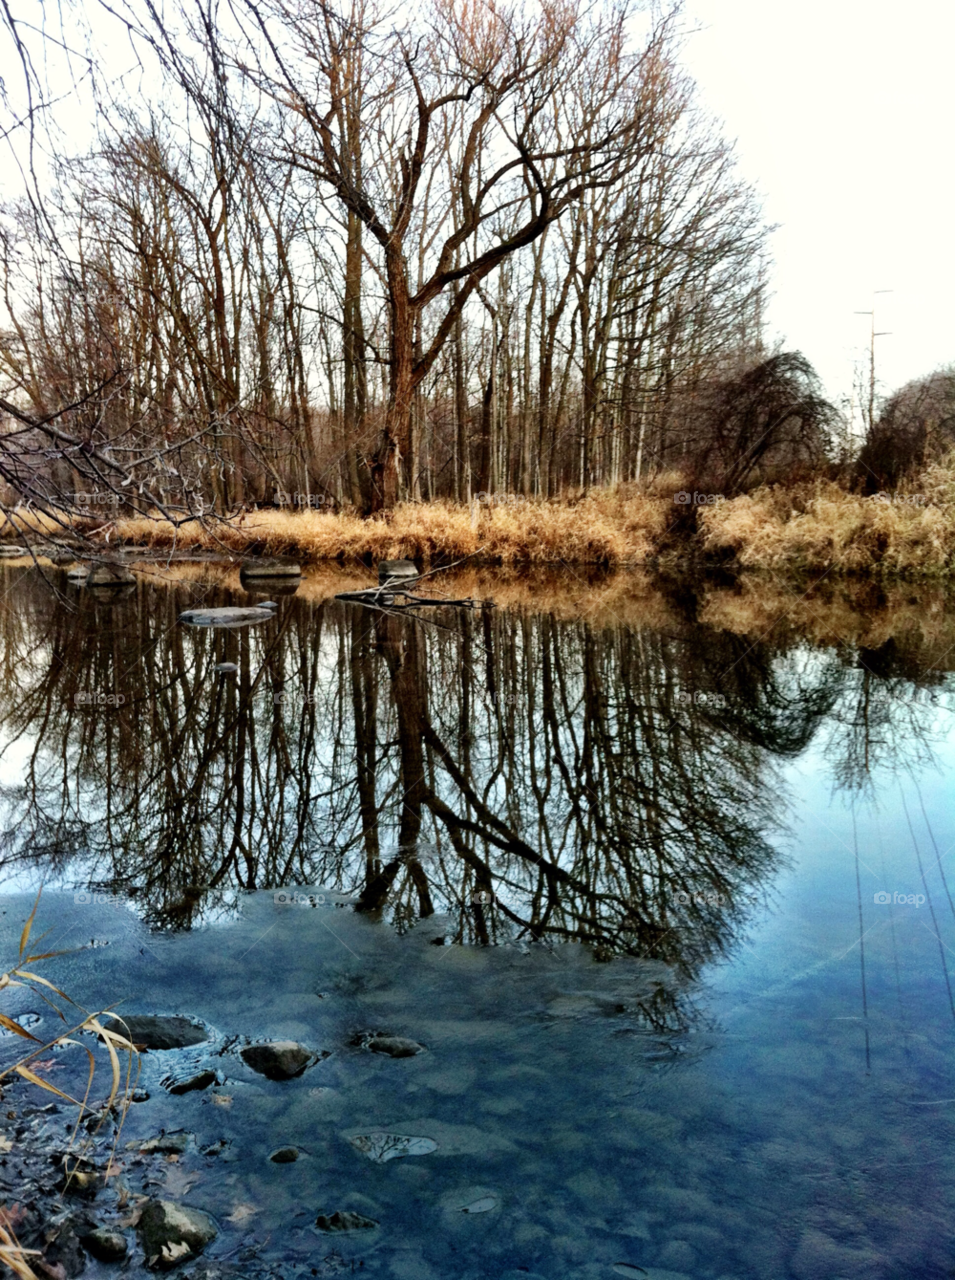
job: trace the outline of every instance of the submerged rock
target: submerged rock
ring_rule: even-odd
[[[348,1141],[357,1150],[375,1162],[383,1163],[395,1158],[430,1154],[437,1149],[438,1145],[432,1138],[379,1132],[350,1136]]]
[[[275,1163],[291,1163],[298,1160],[300,1153],[297,1147],[288,1146],[280,1148],[270,1154],[269,1160]]]
[[[365,1045],[370,1051],[397,1058],[411,1057],[427,1050],[425,1046],[411,1039],[397,1036],[375,1035],[365,1041]]]
[[[112,1029],[125,1036],[128,1034],[133,1043],[144,1047],[148,1050],[167,1050],[193,1046],[206,1042],[209,1037],[205,1029],[184,1017],[177,1016],[128,1015],[121,1020],[114,1017]]]
[[[274,1041],[269,1043],[247,1046],[241,1050],[241,1057],[250,1068],[272,1080],[288,1080],[300,1075],[320,1057],[295,1041]]]
[[[217,1073],[213,1070],[204,1070],[192,1075],[183,1077],[168,1077],[161,1082],[163,1086],[171,1095],[182,1095],[194,1091],[201,1091],[206,1089],[217,1082]]]
[[[373,1229],[378,1227],[378,1222],[355,1212],[347,1211],[337,1211],[330,1215],[318,1215],[315,1224],[320,1230],[331,1233]]]
[[[145,1154],[153,1153],[174,1154],[182,1154],[187,1148],[190,1140],[195,1136],[186,1131],[178,1131],[143,1140],[134,1140],[126,1143],[126,1150],[135,1150]]]
[[[216,1236],[217,1231],[211,1219],[203,1212],[165,1200],[152,1200],[146,1205],[139,1220],[138,1231],[148,1267],[155,1269],[170,1269],[199,1255]]]

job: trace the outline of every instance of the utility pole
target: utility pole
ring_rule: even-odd
[[[874,421],[874,413],[876,378],[875,371],[875,339],[879,336],[888,336],[892,331],[876,331],[875,324],[875,306],[871,310],[854,312],[857,314],[870,316],[871,320],[870,343],[870,367],[867,429],[871,432]],[[894,290],[885,289],[874,291],[874,295],[890,293]]]

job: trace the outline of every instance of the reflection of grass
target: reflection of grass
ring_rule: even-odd
[[[99,1118],[86,1141],[88,1147],[120,1097],[120,1120],[109,1157],[112,1162],[133,1083],[132,1067],[137,1051],[128,1038],[102,1025],[100,1012],[85,1015],[62,1033],[45,1043],[8,1015],[0,1013],[0,1025],[8,1032],[33,1043],[37,1046],[0,1073],[0,1083],[14,1072],[28,1082],[63,1099],[77,1108],[76,1122],[70,1135],[69,1150],[74,1148],[82,1121],[90,1110],[89,1101],[95,1074],[95,1060],[91,1049],[72,1037],[82,1032],[93,1032],[106,1048],[111,1064],[111,1088]],[[70,997],[47,979],[35,972],[35,965],[63,952],[30,952],[29,944],[39,902],[39,895],[22,931],[16,963],[0,975],[0,990],[12,987],[26,987],[50,1006],[65,1025],[71,1020],[51,996],[76,1007]],[[52,1049],[73,1045],[82,1048],[88,1057],[88,1076],[83,1099],[76,1098],[53,1085],[34,1070],[38,1060]],[[26,1259],[31,1253],[17,1244],[11,1214],[0,1208],[0,1260],[25,1280],[36,1278]],[[80,1160],[70,1169],[68,1157],[65,1162],[66,1186],[78,1174]],[[121,1052],[129,1055],[124,1077],[120,1056]]]

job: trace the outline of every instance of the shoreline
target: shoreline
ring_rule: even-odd
[[[295,557],[304,567],[323,564],[368,565],[383,559],[412,559],[428,569],[458,563],[519,569],[560,566],[601,569],[633,568],[684,575],[689,571],[822,573],[876,579],[944,579],[955,575],[955,472],[939,469],[937,474],[924,476],[920,493],[880,494],[870,497],[850,493],[830,481],[766,487],[727,500],[687,505],[675,500],[690,495],[636,490],[596,490],[580,498],[540,501],[504,495],[469,507],[441,501],[403,504],[385,515],[365,519],[348,513],[265,508],[176,526],[162,517],[136,516],[97,522],[82,517],[70,523],[35,512],[11,512],[0,525],[0,540],[10,542],[25,536],[82,549],[139,548],[182,555]]]

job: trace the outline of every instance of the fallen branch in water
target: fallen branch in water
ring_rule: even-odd
[[[400,609],[426,606],[439,607],[447,606],[469,608],[493,607],[494,602],[490,600],[476,600],[472,598],[454,599],[420,596],[405,590],[396,590],[392,587],[383,586],[364,590],[340,593],[335,596],[336,600],[359,603],[379,607],[396,608]],[[403,598],[400,602],[398,596]]]

